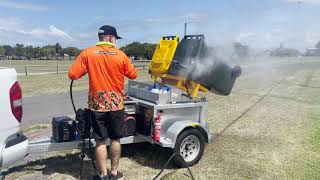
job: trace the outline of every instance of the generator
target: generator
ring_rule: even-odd
[[[59,117],[53,117],[52,122],[52,140],[56,142],[65,142],[74,141],[76,138],[76,127],[73,119],[70,118],[66,116],[63,116]]]

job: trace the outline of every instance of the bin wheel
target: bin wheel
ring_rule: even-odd
[[[177,153],[180,154],[188,166],[192,166],[199,162],[203,154],[205,146],[205,140],[203,135],[199,130],[195,129],[188,129],[190,130],[183,131],[178,137],[176,141],[175,147],[172,149],[173,153]],[[186,167],[185,163],[183,161],[179,156],[175,156],[174,158],[174,162],[177,167],[182,167],[182,168]]]

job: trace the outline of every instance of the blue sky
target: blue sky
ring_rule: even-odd
[[[214,45],[226,45],[236,41],[246,44],[257,50],[270,49],[278,46],[282,40],[286,47],[297,48],[301,50],[315,45],[320,39],[320,26],[318,22],[320,15],[320,0],[298,0],[277,0],[225,0],[221,1],[205,0],[200,1],[184,0],[171,1],[167,0],[158,1],[146,0],[129,0],[107,1],[97,0],[93,1],[73,0],[64,1],[60,0],[51,1],[47,0],[31,0],[27,1],[17,0],[0,0],[0,44],[12,44],[21,43],[35,46],[40,45],[52,44],[58,42],[64,46],[75,46],[81,48],[94,44],[97,40],[97,30],[102,25],[107,24],[117,26],[118,34],[125,39],[118,41],[117,47],[135,41],[156,43],[163,35],[176,35],[183,36],[184,21],[188,23],[188,34],[205,34],[208,43]]]

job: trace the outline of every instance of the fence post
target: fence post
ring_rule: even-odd
[[[59,66],[57,64],[57,74],[59,74]]]
[[[26,76],[28,76],[27,67],[27,65],[25,65],[25,72]]]

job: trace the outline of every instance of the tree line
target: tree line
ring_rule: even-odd
[[[57,43],[53,45],[47,45],[42,47],[36,46],[37,47],[31,46],[26,46],[22,44],[16,44],[15,46],[5,45],[0,46],[0,56],[2,59],[13,60],[33,60],[31,59],[38,60],[53,60],[60,59],[68,57],[70,58],[78,55],[80,51],[78,48],[74,47],[67,47],[63,48],[59,43]]]
[[[133,60],[146,59],[150,60],[151,59],[157,45],[155,44],[147,43],[133,42],[131,43],[126,45],[120,48],[123,51]]]
[[[0,59],[15,60],[47,60],[68,59],[72,60],[79,54],[81,50],[76,47],[67,47],[63,48],[59,43],[52,45],[47,45],[42,47],[36,46],[26,46],[22,44],[17,44],[13,47],[9,45],[0,45]],[[120,48],[123,51],[131,58],[135,60],[142,59],[151,59],[157,45],[156,44],[148,43],[133,42]],[[298,50],[280,47],[271,51],[269,55],[274,56],[297,56],[301,54]],[[234,43],[233,46],[234,53],[239,57],[246,57],[250,55],[250,47],[239,43]],[[314,47],[320,49],[320,40]],[[316,54],[320,54],[320,50],[316,50]]]
[[[5,45],[0,45],[0,59],[13,60],[50,60],[69,59],[71,60],[79,54],[81,50],[76,47],[67,47],[63,48],[59,43],[52,45],[48,45],[40,47],[39,46],[33,47],[35,46],[26,46],[22,44],[16,44],[15,46]],[[134,42],[119,48],[126,53],[130,57],[133,59],[151,59],[156,46],[156,44]]]

